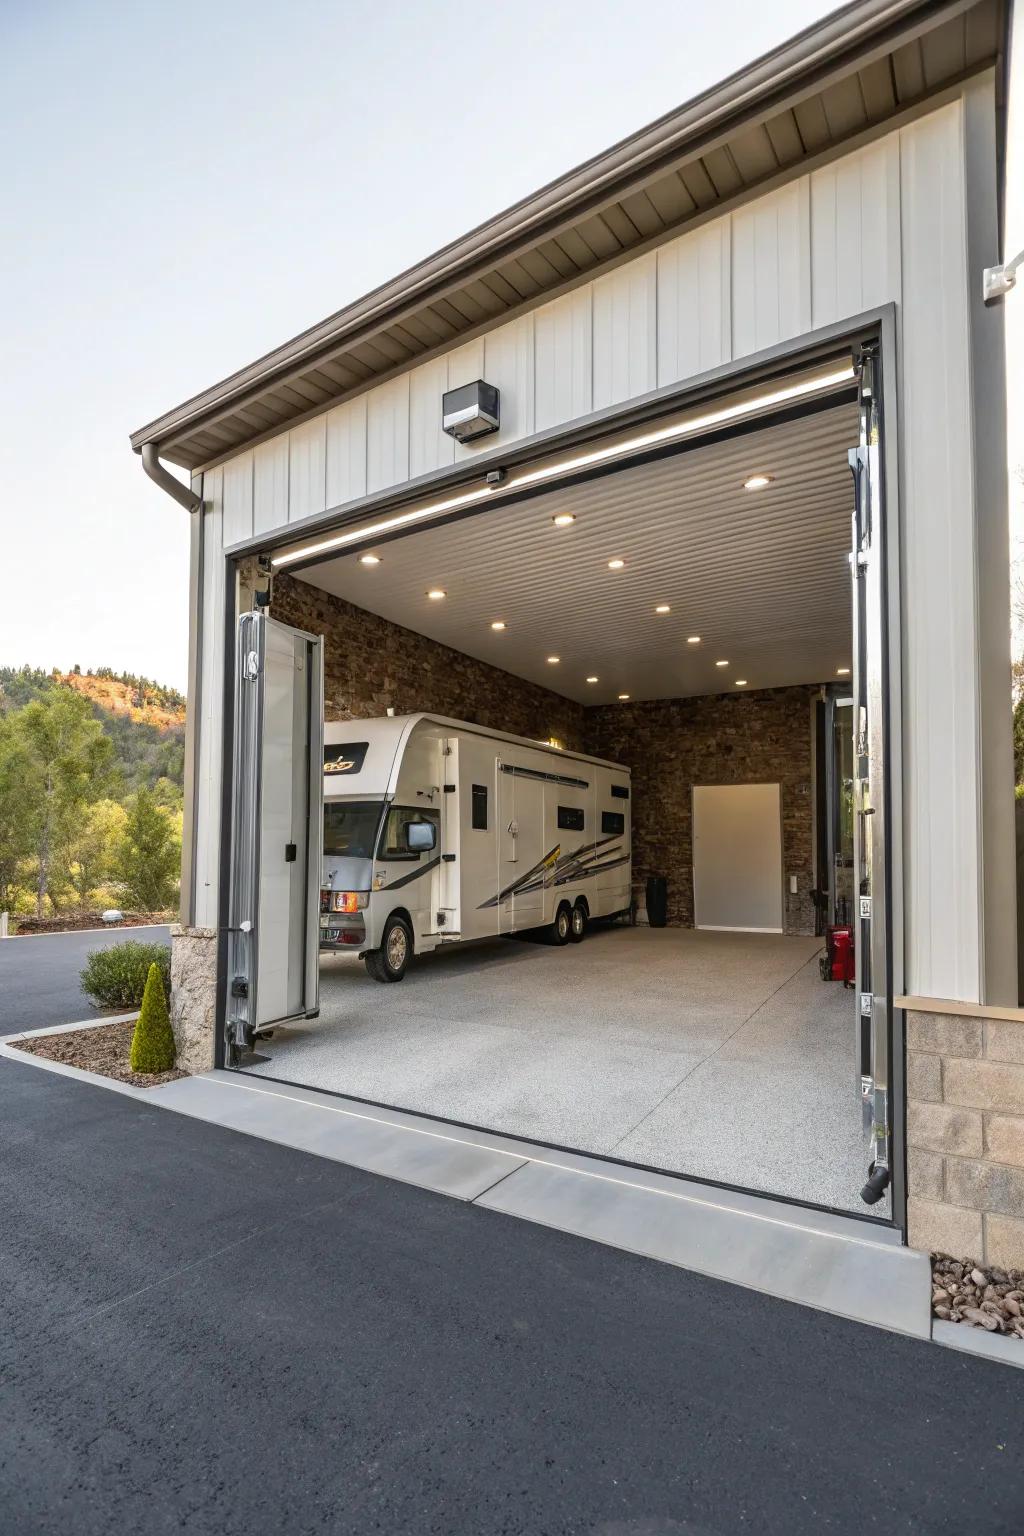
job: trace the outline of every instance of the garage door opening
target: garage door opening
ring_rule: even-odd
[[[525,496],[487,496],[424,518],[378,519],[276,567],[270,599],[272,623],[322,640],[323,744],[312,730],[308,757],[292,754],[292,832],[261,823],[259,776],[249,775],[248,846],[302,848],[295,821],[320,836],[318,790],[324,795],[322,879],[304,881],[305,904],[279,869],[257,944],[237,902],[232,975],[239,1018],[257,965],[296,970],[295,922],[304,924],[306,965],[320,938],[319,977],[287,1020],[253,1012],[235,1034],[243,1070],[421,1114],[817,1205],[860,1212],[868,1164],[877,1163],[874,1215],[888,1216],[885,977],[879,975],[882,813],[878,677],[882,598],[869,556],[879,495],[877,403],[847,359],[829,386],[767,415],[704,413],[704,426],[599,459],[592,449]],[[287,954],[256,960],[289,899],[297,913]],[[260,748],[244,717],[236,725],[236,773]],[[305,698],[315,700],[320,655],[309,650]],[[295,726],[295,703],[278,692],[276,708]],[[873,1014],[871,964],[881,998]],[[307,837],[311,873],[320,856]]]

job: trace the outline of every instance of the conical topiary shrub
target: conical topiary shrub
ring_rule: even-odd
[[[150,1074],[168,1071],[174,1068],[176,1051],[174,1036],[170,1022],[162,978],[158,964],[152,963],[149,969],[140,1012],[132,1038],[130,1057],[131,1070],[135,1072]]]

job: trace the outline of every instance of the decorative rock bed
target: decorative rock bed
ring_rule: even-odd
[[[940,1252],[931,1255],[933,1283],[932,1312],[936,1318],[986,1330],[1024,1341],[1024,1271],[979,1264],[971,1259],[955,1259]]]

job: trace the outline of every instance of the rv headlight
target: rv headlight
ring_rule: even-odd
[[[337,912],[352,913],[365,909],[368,899],[368,892],[336,891],[333,895],[333,910]]]

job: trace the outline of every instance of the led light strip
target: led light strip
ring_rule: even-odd
[[[851,363],[835,371],[814,376],[761,395],[725,406],[562,460],[509,476],[499,485],[487,486],[421,506],[286,552],[271,559],[276,568],[365,541],[463,507],[603,463],[653,447],[692,436],[752,414],[852,382],[856,376]]]

